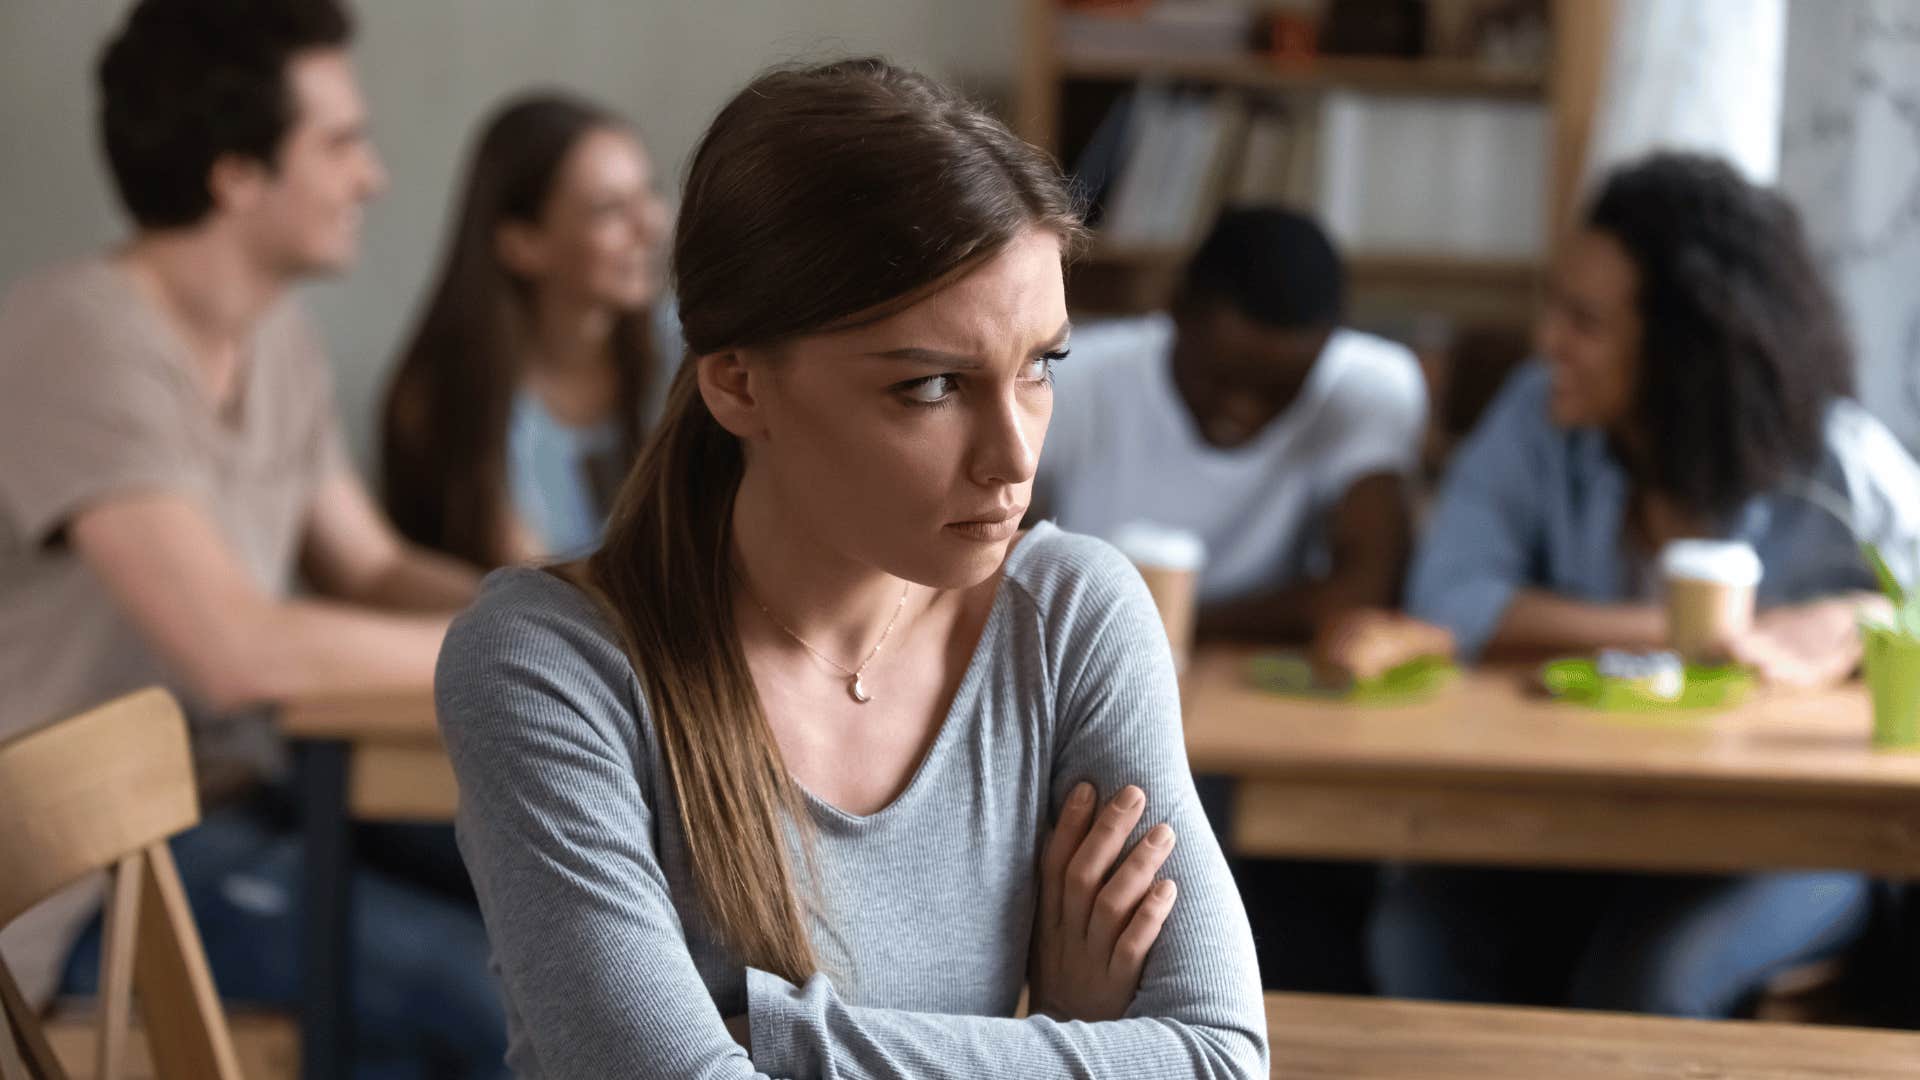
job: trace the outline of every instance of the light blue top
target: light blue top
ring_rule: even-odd
[[[584,427],[569,426],[552,415],[538,396],[522,385],[512,405],[507,440],[507,486],[514,513],[534,531],[548,556],[565,559],[585,555],[600,544],[606,510],[592,487],[588,461],[611,458],[618,452],[621,434],[617,417]],[[669,294],[653,305],[649,329],[659,366],[643,405],[643,419],[649,426],[658,416],[666,386],[677,369],[683,354],[676,302]]]
[[[1494,633],[1516,591],[1531,586],[1596,604],[1647,598],[1654,578],[1647,564],[1625,547],[1623,525],[1630,490],[1626,474],[1599,429],[1558,429],[1549,417],[1550,371],[1536,363],[1514,375],[1452,462],[1412,568],[1406,605],[1411,613],[1452,629],[1465,658],[1477,656]],[[1912,581],[1920,532],[1920,468],[1891,433],[1856,401],[1841,398],[1829,406],[1825,453],[1813,475],[1751,499],[1724,524],[1723,535],[1752,543],[1763,561],[1760,605],[1788,603],[1876,585],[1859,552],[1861,540],[1877,544],[1897,573]]]
[[[539,539],[548,555],[568,559],[587,553],[598,544],[604,522],[602,510],[589,481],[588,460],[614,454],[620,442],[619,425],[611,419],[586,427],[572,427],[554,418],[537,395],[523,386],[516,393],[509,422],[507,445],[507,484],[514,511]]]

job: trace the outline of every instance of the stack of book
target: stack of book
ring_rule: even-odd
[[[1187,90],[1150,82],[1129,90],[1109,111],[1075,163],[1075,178],[1091,201],[1102,241],[1110,252],[1185,250],[1195,245],[1223,204],[1279,204],[1314,212],[1349,253],[1513,260],[1538,258],[1545,250],[1547,126],[1545,107],[1535,102],[1420,97],[1338,91],[1287,103],[1225,89]]]
[[[1547,119],[1545,106],[1530,102],[1421,98],[1334,92],[1324,101],[1319,210],[1330,232],[1350,252],[1508,260],[1537,259],[1546,251]]]

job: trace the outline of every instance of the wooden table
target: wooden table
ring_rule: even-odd
[[[1663,1080],[1725,1078],[1744,1080],[1807,1080],[1844,1077],[1853,1080],[1892,1080],[1920,1075],[1920,1033],[1735,1021],[1687,1020],[1565,1010],[1441,1004],[1313,995],[1269,994],[1266,1001],[1273,1078],[1361,1080]]]
[[[1273,856],[1691,872],[1800,868],[1854,869],[1899,879],[1920,871],[1920,753],[1879,751],[1869,744],[1870,704],[1859,685],[1803,696],[1757,694],[1735,708],[1713,715],[1611,715],[1549,701],[1531,691],[1532,668],[1468,672],[1448,691],[1421,705],[1365,708],[1275,695],[1252,688],[1243,675],[1256,649],[1203,649],[1186,682],[1186,743],[1194,769],[1235,778],[1223,839],[1237,853]]]
[[[1720,715],[1605,714],[1530,694],[1527,672],[1473,671],[1433,700],[1415,705],[1369,708],[1278,696],[1254,689],[1241,677],[1251,650],[1211,650],[1197,655],[1186,690],[1186,740],[1193,768],[1236,778],[1228,844],[1240,854],[1685,871],[1815,868],[1854,869],[1897,878],[1920,872],[1920,753],[1877,751],[1869,746],[1870,708],[1858,686],[1798,696],[1761,693]]]
[[[353,826],[355,822],[451,822],[458,799],[455,781],[436,726],[431,692],[425,690],[325,697],[288,703],[280,712],[280,728],[297,746],[306,848],[304,903],[304,975],[300,1013],[301,1076],[307,1080],[342,1080],[350,1075],[354,1048],[351,984]]]

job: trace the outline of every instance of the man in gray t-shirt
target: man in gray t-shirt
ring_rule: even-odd
[[[122,248],[14,282],[0,306],[0,686],[0,741],[155,682],[176,691],[191,715],[204,822],[174,844],[218,984],[228,993],[284,1007],[298,996],[297,837],[268,812],[280,762],[264,707],[298,695],[391,686],[427,687],[445,625],[477,586],[469,570],[403,543],[375,507],[343,454],[324,353],[288,290],[300,278],[345,269],[356,252],[362,206],[384,183],[347,53],[348,16],[328,0],[235,6],[200,0],[143,0],[104,52],[99,69],[103,146],[135,232]],[[501,1017],[485,976],[485,941],[473,906],[367,872],[355,945],[364,972],[436,1001],[361,1016],[362,1030],[417,1055],[430,1045],[435,1014],[447,1030],[440,1049],[498,1069]],[[97,882],[84,882],[5,928],[0,949],[32,998],[90,990],[98,947]],[[292,596],[296,566],[316,598]],[[432,959],[397,944],[431,940]]]

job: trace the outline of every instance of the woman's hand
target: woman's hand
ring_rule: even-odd
[[[1774,608],[1757,615],[1750,629],[1730,641],[1728,652],[1732,661],[1751,667],[1762,680],[1770,685],[1799,690],[1824,688],[1844,681],[1857,669],[1863,650],[1858,625],[1862,617],[1891,620],[1891,605],[1882,595],[1862,593],[1848,596]]]
[[[1456,645],[1450,630],[1401,613],[1364,607],[1343,612],[1323,622],[1312,646],[1312,660],[1316,678],[1331,684],[1375,678],[1405,663],[1432,656],[1453,659]]]
[[[1044,851],[1041,866],[1040,905],[1029,969],[1031,1011],[1062,1020],[1100,1021],[1123,1017],[1137,990],[1146,957],[1173,906],[1177,890],[1172,880],[1155,881],[1155,875],[1173,849],[1176,839],[1169,825],[1159,824],[1121,860],[1124,843],[1145,810],[1146,794],[1134,785],[1124,788],[1095,816],[1096,791],[1084,781],[1070,795]]]

